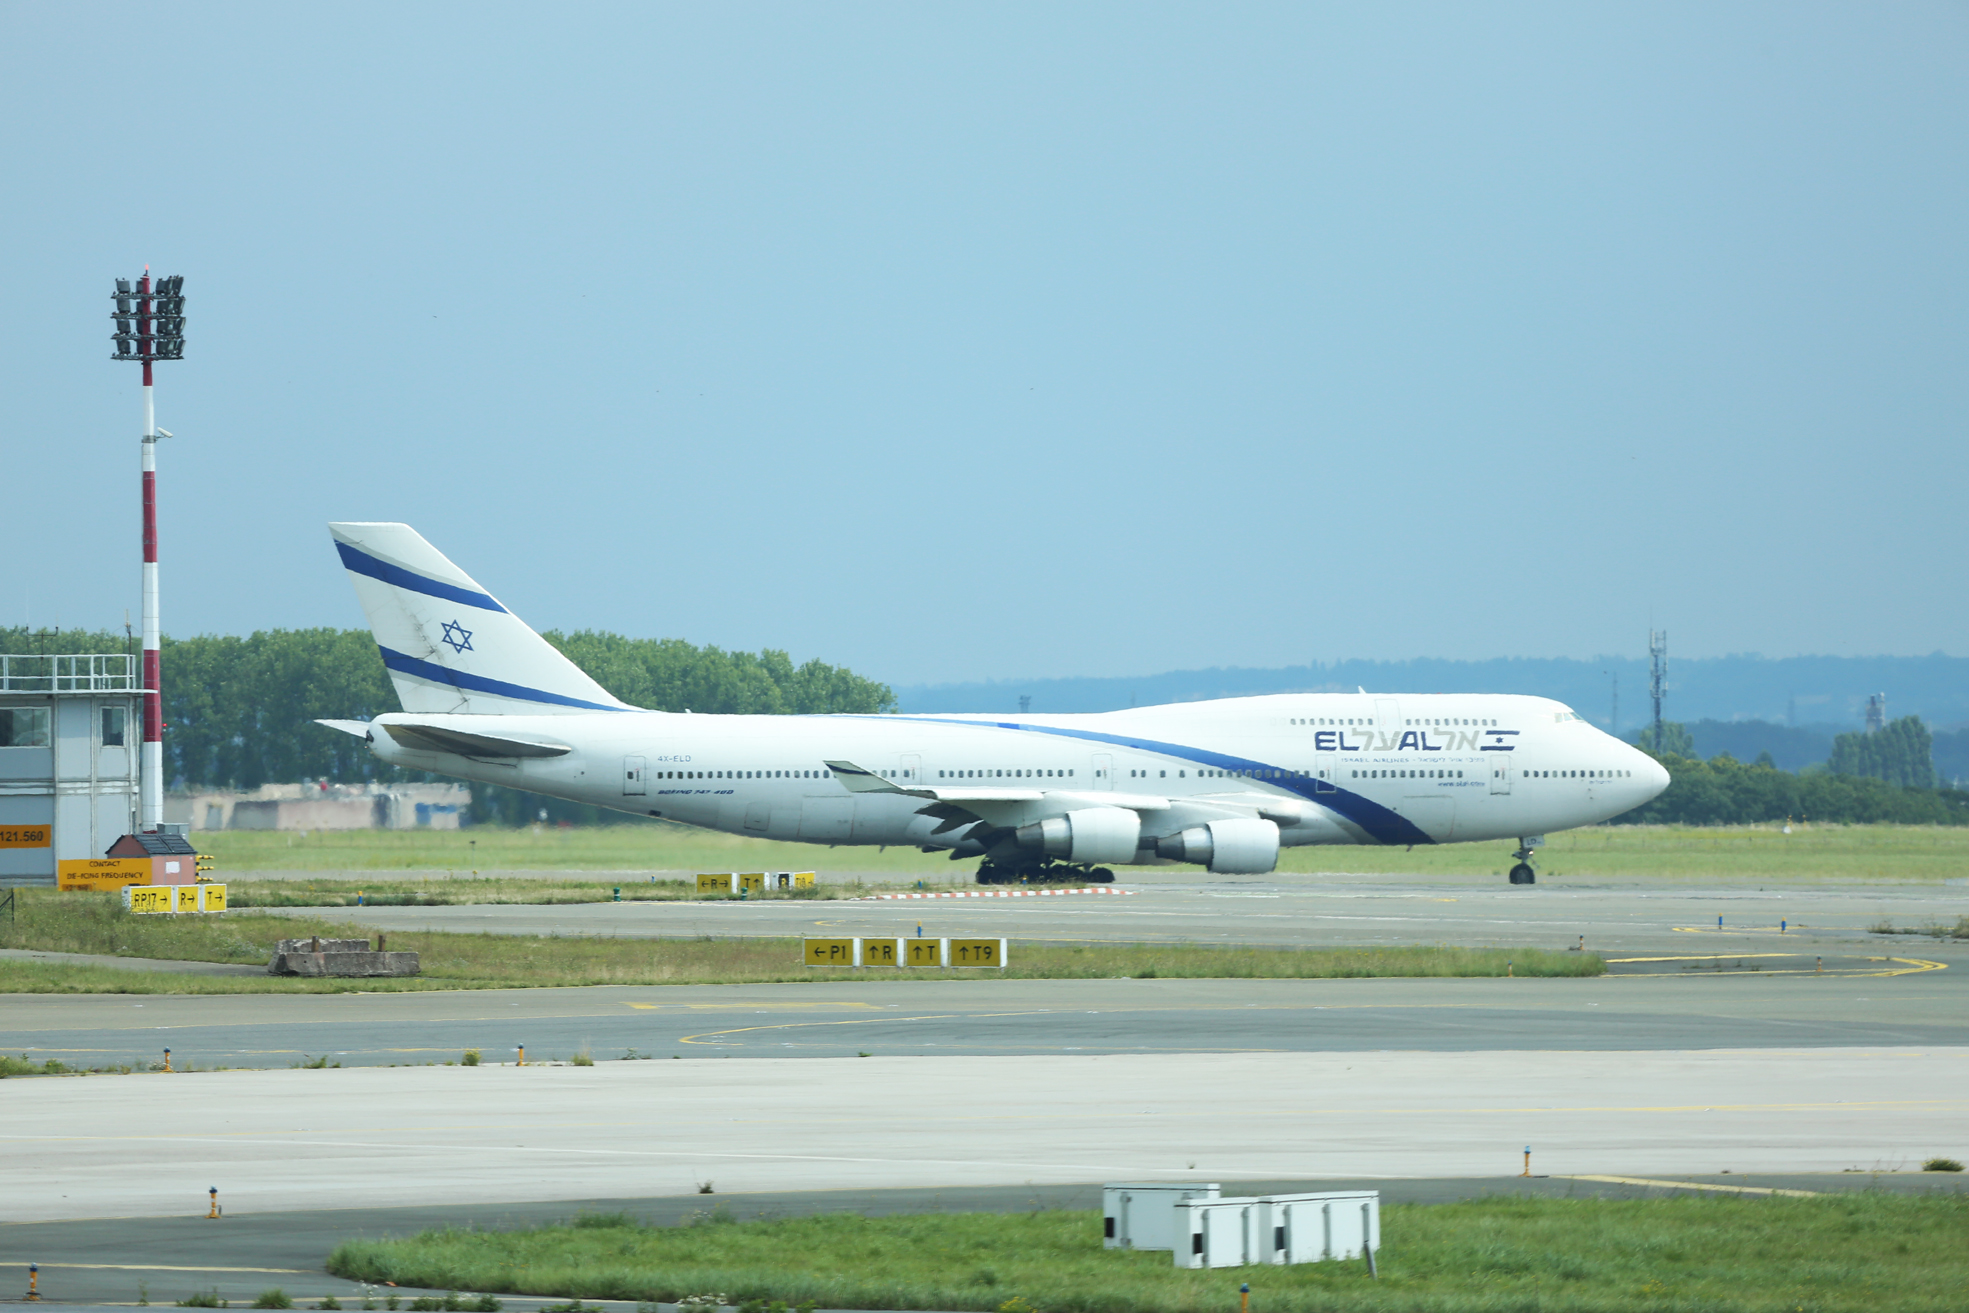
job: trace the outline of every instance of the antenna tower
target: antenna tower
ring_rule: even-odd
[[[1667,661],[1667,642],[1666,631],[1655,631],[1651,629],[1649,642],[1650,664],[1650,694],[1653,708],[1652,745],[1656,752],[1661,751],[1664,737],[1662,708],[1665,690]]]

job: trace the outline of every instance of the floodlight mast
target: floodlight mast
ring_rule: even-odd
[[[155,425],[153,364],[159,360],[181,360],[184,342],[182,276],[158,278],[154,287],[147,267],[134,288],[127,279],[116,279],[114,319],[118,330],[113,336],[117,359],[141,362],[144,420],[142,440],[142,627],[143,733],[140,763],[140,832],[156,832],[162,824],[163,778],[158,555],[155,446],[159,433]]]

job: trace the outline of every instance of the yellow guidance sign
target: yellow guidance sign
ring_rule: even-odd
[[[852,938],[832,939],[804,939],[803,944],[803,962],[809,966],[840,967],[855,967],[860,965],[859,955],[860,940]]]
[[[733,893],[737,891],[736,876],[732,873],[723,873],[707,874],[701,873],[696,876],[698,893]]]
[[[123,904],[134,914],[204,913],[227,911],[226,885],[220,884],[192,884],[188,885],[127,885],[122,888]]]
[[[961,968],[1004,968],[1007,964],[1007,941],[1003,939],[962,939],[952,938],[947,941],[946,957],[949,965]]]
[[[131,885],[123,888],[124,905],[134,914],[151,914],[170,913],[175,910],[176,891],[182,886]]]
[[[148,884],[152,880],[153,858],[64,859],[57,863],[57,888],[63,891],[102,891],[119,889],[129,885]]]
[[[896,938],[859,938],[811,939],[803,940],[803,961],[807,966],[866,967],[958,967],[1004,969],[1007,959],[1008,940],[1002,939]]]

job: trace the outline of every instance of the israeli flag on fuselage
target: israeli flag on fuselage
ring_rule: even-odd
[[[506,608],[408,525],[397,523],[333,523],[329,526],[405,711],[465,714],[534,714],[628,709]]]

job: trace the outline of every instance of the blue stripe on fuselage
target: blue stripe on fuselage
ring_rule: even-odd
[[[429,578],[372,556],[346,543],[337,541],[336,546],[346,569],[398,587],[482,609],[503,613],[506,609],[489,595]]]
[[[1333,793],[1314,793],[1315,780],[1284,773],[1280,778],[1264,780],[1267,784],[1290,791],[1353,822],[1383,844],[1432,844],[1436,841],[1407,818],[1373,800],[1335,785]],[[1268,763],[1194,747],[1100,732],[1007,722],[988,722],[912,715],[913,721],[1039,733],[1103,743],[1183,759],[1213,768],[1228,770],[1284,770]]]

